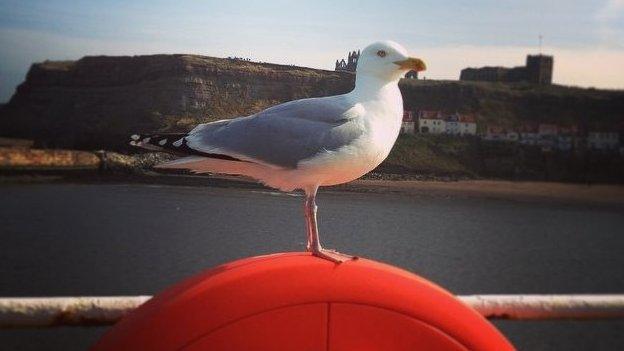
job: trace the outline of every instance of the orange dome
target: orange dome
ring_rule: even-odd
[[[91,351],[118,350],[182,350],[239,351],[320,350],[343,351],[390,350],[394,351],[433,350],[513,350],[513,346],[483,317],[444,290],[430,282],[404,270],[365,259],[354,260],[339,265],[304,253],[286,253],[245,259],[226,264],[199,274],[176,285],[155,297],[124,318],[102,337]]]

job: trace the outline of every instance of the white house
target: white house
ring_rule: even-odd
[[[415,132],[415,122],[413,117],[413,113],[414,112],[405,110],[403,114],[403,118],[400,133],[403,134],[414,134]]]
[[[618,133],[614,132],[589,132],[587,138],[587,144],[588,148],[596,150],[617,150],[619,145],[619,137]]]
[[[418,120],[418,128],[420,133],[439,134],[446,133],[446,122],[441,112],[439,111],[423,111],[419,111]]]
[[[477,125],[475,116],[466,114],[462,114],[461,113],[459,123],[460,121],[460,135],[476,135],[477,133]]]

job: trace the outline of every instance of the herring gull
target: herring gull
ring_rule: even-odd
[[[277,105],[252,115],[197,125],[190,133],[134,135],[130,144],[152,150],[168,151],[184,157],[156,166],[160,168],[187,169],[197,173],[208,172],[248,176],[270,187],[285,191],[300,189],[306,193],[304,206],[307,232],[307,250],[316,256],[339,263],[354,257],[323,248],[320,243],[317,225],[316,193],[319,187],[345,183],[358,178],[377,167],[388,155],[398,136],[402,122],[403,104],[398,82],[409,70],[423,71],[426,67],[422,60],[410,57],[402,46],[392,41],[381,41],[369,45],[362,51],[357,63],[355,87],[351,92],[334,96],[296,100]]]

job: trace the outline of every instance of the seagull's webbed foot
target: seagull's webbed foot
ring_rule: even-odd
[[[338,264],[343,263],[350,260],[355,260],[359,257],[345,254],[333,250],[321,248],[320,249],[312,250],[313,255],[333,262]]]

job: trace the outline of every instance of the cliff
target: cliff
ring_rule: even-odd
[[[347,92],[353,87],[355,76],[351,73],[192,55],[153,55],[128,57],[86,57],[76,61],[55,62],[51,61],[33,64],[24,83],[20,85],[9,103],[0,108],[0,136],[36,139],[37,146],[88,149],[101,148],[123,150],[127,147],[128,135],[138,132],[167,131],[186,131],[198,123],[219,119],[250,114],[277,103],[307,97],[331,95]],[[513,84],[457,81],[402,80],[400,84],[406,110],[435,109],[477,114],[480,129],[488,122],[514,128],[526,121],[577,124],[582,127],[611,129],[624,118],[624,92],[554,86],[539,86],[522,83]]]
[[[12,98],[0,112],[0,135],[35,139],[40,146],[83,149],[96,148],[125,149],[130,133],[150,131],[185,131],[197,124],[207,121],[249,114],[281,102],[308,97],[332,95],[350,91],[354,83],[354,77],[351,73],[327,71],[299,67],[190,55],[153,55],[128,57],[85,57],[77,61],[48,61],[32,65],[24,83],[20,85]]]

